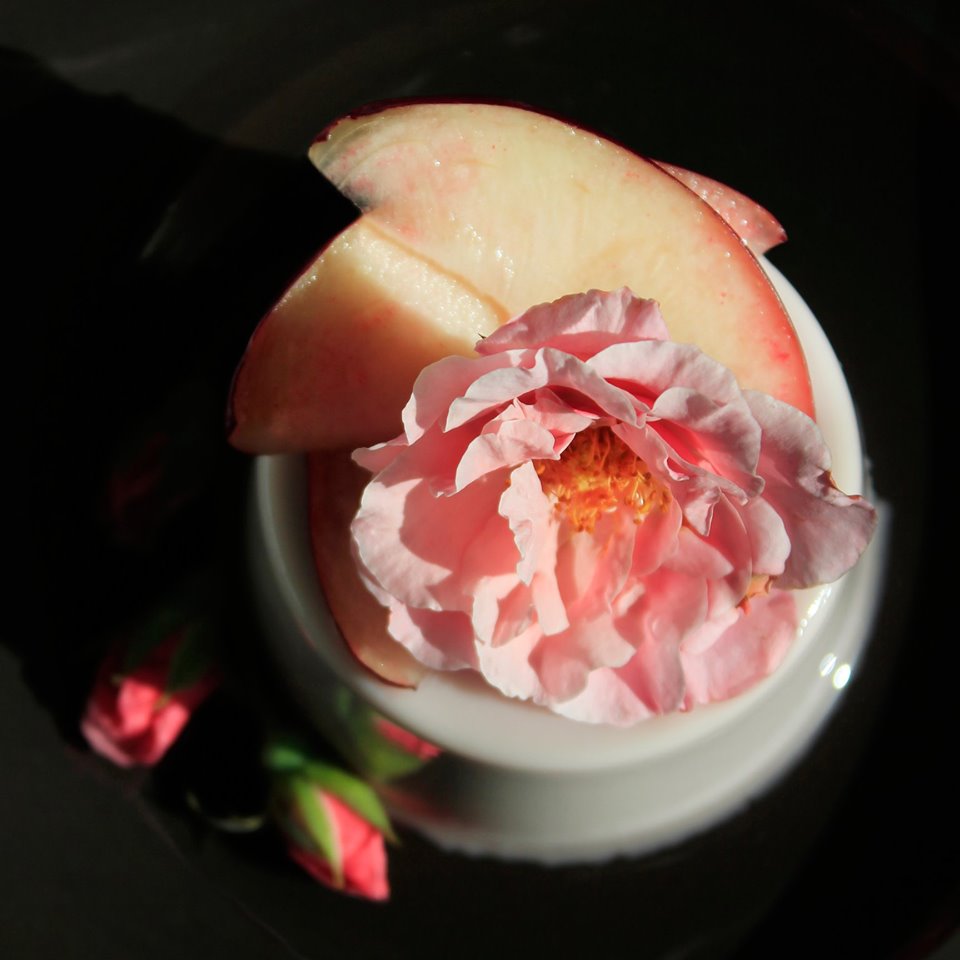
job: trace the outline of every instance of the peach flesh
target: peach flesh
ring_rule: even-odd
[[[472,104],[423,104],[396,107],[337,122],[311,150],[311,157],[325,175],[365,213],[321,252],[256,330],[236,376],[231,399],[231,443],[254,454],[376,443],[397,433],[399,413],[420,368],[448,353],[471,354],[478,338],[527,307],[576,290],[629,286],[639,295],[659,299],[673,337],[696,344],[732,369],[744,387],[764,390],[813,414],[812,396],[802,351],[777,295],[745,243],[765,249],[783,232],[765,210],[735,191],[676,167],[661,167],[565,123],[517,108]],[[745,233],[742,241],[713,209],[676,178],[710,196]]]

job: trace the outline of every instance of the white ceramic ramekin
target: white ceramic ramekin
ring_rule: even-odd
[[[344,704],[366,708],[441,748],[442,753],[419,771],[381,785],[392,815],[447,848],[555,863],[600,860],[616,855],[648,852],[713,826],[763,792],[805,752],[857,670],[857,661],[868,638],[882,580],[884,524],[858,566],[835,584],[797,594],[803,620],[796,642],[779,670],[749,691],[733,700],[649,720],[627,730],[583,724],[553,715],[544,709],[504,698],[470,674],[431,673],[415,691],[385,684],[358,665],[341,639],[316,580],[309,543],[305,464],[301,456],[260,457],[255,464],[250,532],[253,581],[266,637],[293,694],[320,729],[349,755],[353,711]],[[798,330],[810,368],[819,423],[833,454],[833,475],[840,489],[862,493],[868,485],[855,412],[839,362],[812,312],[779,271],[764,263]]]

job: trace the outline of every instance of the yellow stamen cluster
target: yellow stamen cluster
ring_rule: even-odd
[[[584,430],[576,435],[558,460],[535,460],[534,464],[544,493],[554,500],[556,510],[565,517],[576,531],[592,532],[602,514],[613,512],[620,506],[633,507],[635,523],[639,523],[654,509],[666,510],[671,502],[670,491],[653,478],[646,464],[607,426]]]

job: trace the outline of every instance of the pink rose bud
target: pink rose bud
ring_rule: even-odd
[[[149,644],[149,629],[125,646],[116,647],[101,665],[81,723],[82,734],[95,751],[120,766],[153,765],[159,761],[177,738],[193,712],[215,687],[218,681],[217,671],[204,650],[202,623],[192,622],[172,630],[159,643]]]
[[[393,838],[392,829],[376,794],[366,783],[334,767],[316,762],[307,762],[297,771],[280,775],[275,787],[274,810],[290,856],[315,879],[332,889],[373,900],[386,900],[389,896],[385,836]]]

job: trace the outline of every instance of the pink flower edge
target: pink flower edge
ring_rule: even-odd
[[[419,737],[382,716],[377,716],[374,721],[376,730],[384,739],[404,752],[423,761],[427,761],[440,756],[442,752],[441,748],[430,742]]]
[[[478,358],[448,357],[422,371],[403,414],[404,432],[388,443],[356,451],[353,458],[373,472],[351,528],[355,556],[366,584],[389,611],[389,633],[429,668],[476,670],[505,695],[530,700],[578,720],[627,725],[654,715],[735,696],[777,668],[796,632],[797,611],[785,590],[834,581],[855,563],[872,536],[876,512],[863,498],[846,496],[832,484],[829,452],[815,423],[795,408],[766,395],[742,391],[731,373],[692,345],[671,343],[657,304],[623,289],[610,293],[592,291],[534,307],[477,345]]]

